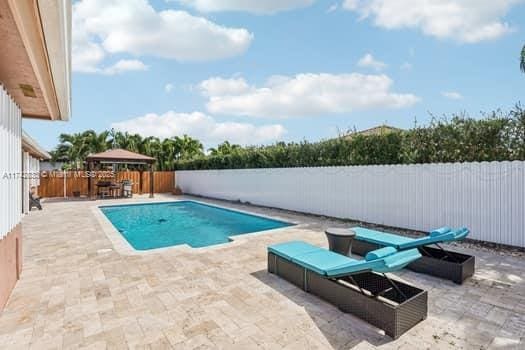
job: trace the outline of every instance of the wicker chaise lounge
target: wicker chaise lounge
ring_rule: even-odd
[[[351,313],[384,330],[386,334],[395,339],[427,317],[427,292],[405,283],[388,278],[384,273],[401,269],[421,256],[416,249],[399,252],[394,248],[388,247],[376,250],[367,254],[364,260],[357,260],[299,241],[293,241],[274,245],[268,247],[268,271],[277,275],[301,288],[305,291],[313,294],[337,306],[341,311]]]
[[[406,266],[411,270],[450,280],[458,284],[462,284],[464,280],[473,275],[475,268],[475,257],[469,255],[448,251],[442,248],[439,243],[457,241],[465,238],[469,233],[468,228],[461,228],[454,230],[447,227],[443,227],[432,231],[427,236],[419,238],[412,238],[384,232],[358,227],[351,228],[356,234],[352,247],[352,252],[363,256],[369,252],[379,248],[388,246],[393,247],[399,250],[404,250],[417,248],[423,257]],[[437,248],[430,247],[432,244]]]

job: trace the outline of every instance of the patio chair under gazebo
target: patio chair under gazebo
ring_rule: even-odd
[[[95,165],[108,164],[118,164],[141,165],[147,165],[150,176],[150,198],[153,198],[154,194],[154,182],[153,165],[156,159],[151,157],[137,153],[122,149],[112,149],[107,151],[87,156],[86,160],[88,164],[88,170],[91,172],[95,170]],[[93,177],[92,178],[90,175],[88,185],[89,199],[95,199],[94,190]],[[140,170],[140,188],[142,192],[142,178],[143,170]]]

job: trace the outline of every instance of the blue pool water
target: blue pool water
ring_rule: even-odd
[[[229,242],[229,236],[239,235],[289,226],[292,224],[284,222],[203,204],[191,201],[180,201],[176,202],[155,203],[132,205],[104,206],[99,207],[113,225],[136,250],[146,250],[183,244],[187,244],[193,247],[200,247]]]

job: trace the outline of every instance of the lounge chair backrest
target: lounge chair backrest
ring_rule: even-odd
[[[454,230],[447,227],[444,227],[439,229],[431,231],[428,236],[414,239],[411,241],[400,244],[398,248],[403,250],[406,249],[415,248],[427,245],[438,243],[460,240],[465,238],[469,234],[469,230],[465,227]]]
[[[429,236],[434,237],[440,236],[451,232],[452,230],[452,229],[446,226],[444,227],[443,227],[430,231]]]
[[[470,232],[468,228],[464,227],[463,227],[454,231],[455,240],[461,240],[467,237]]]
[[[387,271],[379,271],[384,272],[396,271],[403,268],[412,262],[418,259],[422,256],[417,249],[410,249],[408,250],[400,251],[384,259],[385,266]]]
[[[413,238],[397,234],[389,233],[361,227],[352,227],[351,229],[357,234],[356,239],[365,241],[374,244],[381,246],[391,246],[397,248],[402,244],[413,241]]]
[[[392,247],[385,247],[369,252],[366,256],[364,260],[356,260],[352,259],[346,264],[336,267],[326,272],[327,276],[334,277],[354,274],[362,272],[371,271],[379,272],[383,273],[396,271],[404,268],[405,266],[421,257],[421,255],[417,249],[413,249],[402,251],[398,251]]]
[[[397,251],[398,250],[393,247],[386,247],[378,249],[369,252],[366,254],[365,259],[367,261],[371,261],[384,258],[393,254],[397,252]]]

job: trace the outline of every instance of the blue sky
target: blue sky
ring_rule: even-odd
[[[480,111],[507,110],[524,97],[525,77],[519,70],[518,56],[524,43],[525,7],[522,0],[431,0],[423,2],[416,0],[389,1],[385,0],[269,0],[265,2],[253,0],[83,0],[74,2],[72,99],[73,113],[69,123],[24,120],[24,128],[46,148],[54,148],[59,134],[93,129],[99,131],[109,128],[163,137],[187,134],[199,138],[208,148],[226,139],[243,144],[263,144],[281,141],[317,140],[336,136],[338,132],[353,128],[362,129],[384,123],[403,128],[412,127],[415,118],[423,124],[429,121],[429,112],[440,115],[464,111],[477,118]]]

